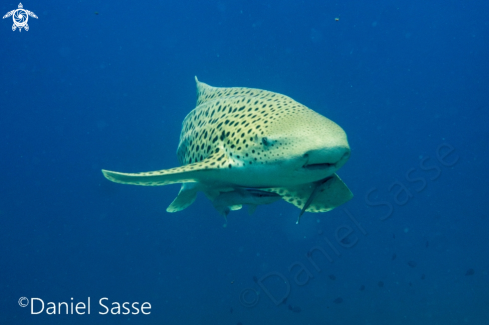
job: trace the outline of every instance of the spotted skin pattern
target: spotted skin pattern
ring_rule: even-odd
[[[197,107],[187,115],[184,121],[177,153],[180,163],[184,165],[202,161],[211,156],[216,158],[205,166],[216,168],[228,168],[256,164],[266,164],[273,156],[282,157],[284,151],[280,149],[288,143],[270,141],[266,136],[266,132],[270,125],[284,117],[293,115],[309,109],[286,96],[264,90],[245,88],[214,88],[198,81],[198,94]]]

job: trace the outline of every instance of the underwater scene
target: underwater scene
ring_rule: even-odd
[[[489,325],[489,40],[489,3],[481,1],[398,1],[238,0],[117,2],[84,0],[65,2],[48,0],[41,2],[1,2],[0,39],[0,324],[173,324],[430,325]]]

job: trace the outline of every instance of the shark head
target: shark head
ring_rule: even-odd
[[[274,119],[270,121],[263,131],[255,134],[254,140],[246,152],[250,157],[255,158],[266,167],[278,171],[276,177],[280,179],[280,183],[296,184],[316,181],[331,176],[346,163],[350,155],[350,149],[345,131],[334,122],[302,105],[296,103],[288,109],[285,103],[285,110],[276,112]]]
[[[263,90],[244,88],[216,88],[197,81],[198,95],[197,108],[186,117],[180,140],[178,154],[182,164],[201,161],[210,154],[220,158],[218,167],[232,169],[232,173],[222,172],[222,181],[233,181],[237,184],[252,187],[263,187],[298,184],[320,180],[332,175],[349,159],[350,151],[346,134],[337,124],[303,105],[286,96]]]

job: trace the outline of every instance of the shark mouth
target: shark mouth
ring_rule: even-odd
[[[323,156],[321,160],[321,155],[316,155],[315,159],[311,159],[309,153],[304,154],[303,157],[306,161],[302,167],[307,170],[324,170],[330,168],[337,168],[342,165],[342,161],[344,163],[346,159],[348,159],[350,154],[349,149],[342,148],[338,148],[333,152],[334,156],[328,158],[324,157]],[[333,162],[324,162],[324,160],[329,160]],[[335,160],[334,155],[335,157],[340,159]],[[340,153],[342,155],[340,158]]]
[[[336,163],[320,163],[318,164],[306,164],[301,167],[308,170],[319,170],[328,168],[336,166]]]

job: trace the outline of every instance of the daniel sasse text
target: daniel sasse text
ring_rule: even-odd
[[[31,306],[31,314],[39,314],[44,313],[49,315],[64,314],[76,314],[80,315],[87,314],[91,314],[91,300],[89,296],[86,301],[75,302],[72,297],[70,302],[49,302],[45,303],[41,298],[30,298]],[[104,297],[99,299],[97,309],[98,314],[105,315],[109,314],[116,315],[123,314],[121,315],[126,315],[130,314],[135,315],[139,314],[148,315],[151,313],[151,304],[148,302],[138,303],[140,302],[125,302],[121,303],[117,302],[110,302],[108,298]]]

